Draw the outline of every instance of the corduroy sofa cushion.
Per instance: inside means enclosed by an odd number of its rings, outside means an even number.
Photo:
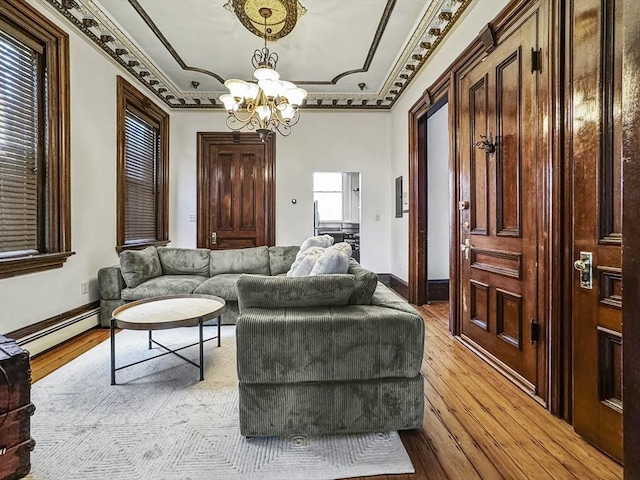
[[[147,280],[161,276],[163,272],[156,248],[155,246],[150,246],[142,250],[128,250],[121,252],[119,257],[120,263],[121,273],[128,288],[135,288]]]
[[[355,287],[355,282],[353,276],[344,274],[342,275],[328,275],[308,277],[279,277],[248,275],[242,275],[237,282],[239,310],[250,307],[271,308],[284,307],[339,306],[346,305]]]
[[[196,275],[209,277],[210,250],[206,249],[198,249],[176,248],[162,247],[157,249],[158,255],[164,275]]]

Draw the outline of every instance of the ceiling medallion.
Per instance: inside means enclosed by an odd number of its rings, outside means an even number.
[[[268,41],[275,41],[288,35],[296,25],[298,18],[305,14],[307,10],[298,0],[229,0],[223,7],[233,13],[248,30],[257,36],[263,38],[264,34],[264,18],[260,13],[261,8],[268,8],[272,13],[268,19],[266,35]]]

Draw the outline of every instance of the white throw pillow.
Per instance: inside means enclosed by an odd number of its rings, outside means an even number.
[[[321,256],[318,258],[309,275],[312,276],[330,274],[346,274],[350,266],[351,248],[348,244],[337,244],[329,248],[325,249]]]
[[[337,249],[346,253],[351,259],[352,255],[352,248],[350,244],[345,242],[340,242],[331,246],[330,248]]]
[[[314,236],[308,238],[301,244],[299,254],[304,252],[306,250],[311,247],[319,247],[326,248],[331,246],[334,242],[334,238],[332,236],[324,234],[326,235]]]
[[[317,260],[322,256],[325,251],[323,247],[313,246],[308,248],[303,252],[299,252],[298,256],[287,273],[287,277],[295,277],[308,276],[312,270]]]

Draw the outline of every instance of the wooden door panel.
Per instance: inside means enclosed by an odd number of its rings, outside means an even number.
[[[512,53],[496,67],[496,117],[498,121],[499,140],[500,146],[496,153],[496,235],[521,237],[521,178],[520,174],[521,150],[521,133],[522,121],[520,107],[521,102],[520,95],[523,89],[521,76],[522,68],[522,57],[520,48]]]
[[[487,159],[487,155],[475,148],[473,142],[469,142],[471,164],[470,173],[470,190],[469,194],[472,235],[487,235],[489,222],[489,181]],[[486,73],[473,85],[469,89],[469,134],[472,139],[485,135],[489,129],[488,120],[489,116],[488,107],[488,75]]]
[[[622,298],[621,189],[622,183],[621,160],[622,133],[621,124],[621,63],[622,9],[619,0],[582,0],[573,2],[573,47],[569,59],[572,67],[567,90],[571,93],[572,129],[570,159],[574,184],[573,207],[573,260],[580,259],[580,252],[590,252],[593,256],[593,289],[581,288],[578,273],[574,274],[572,307],[573,313],[573,421],[575,430],[596,446],[621,461],[622,457],[622,318],[621,314]]]
[[[212,151],[216,160],[213,166],[214,177],[215,181],[211,182],[211,198],[216,200],[210,204],[215,213],[214,214],[215,222],[213,231],[233,231],[234,227],[233,182],[233,170],[234,164],[232,154],[228,153],[217,152],[217,148]]]
[[[537,264],[539,187],[537,182],[538,148],[538,126],[540,112],[536,74],[524,61],[522,53],[537,49],[537,15],[533,14],[526,20],[486,58],[466,72],[459,82],[461,163],[461,200],[469,200],[468,210],[461,210],[462,241],[468,240],[469,252],[461,251],[462,336],[504,365],[519,382],[533,393],[537,393],[538,371],[538,345],[531,335],[530,321],[538,318],[538,268]],[[476,146],[483,138],[496,144],[496,153],[488,153]]]
[[[508,344],[521,350],[522,346],[523,318],[522,317],[522,296],[513,292],[498,288],[496,288],[496,335],[500,339]]]
[[[247,248],[274,243],[274,227],[273,156],[274,150],[273,139],[268,139],[266,145],[251,134],[226,134],[202,133],[198,135],[199,146],[198,230],[198,246],[215,249]]]

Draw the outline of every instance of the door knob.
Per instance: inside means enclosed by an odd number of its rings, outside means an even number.
[[[586,252],[582,251],[584,252],[580,252],[580,258],[574,262],[574,267],[580,274],[580,287],[587,289],[593,289],[592,274],[592,264],[593,256],[592,252]]]

